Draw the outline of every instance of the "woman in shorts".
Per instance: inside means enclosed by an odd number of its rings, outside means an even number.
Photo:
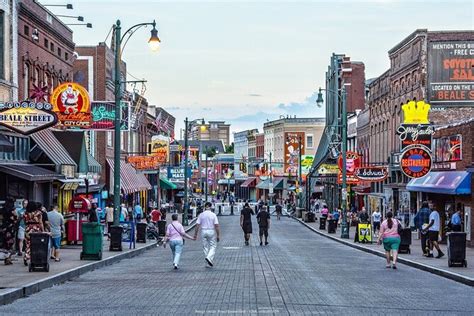
[[[382,222],[378,239],[378,245],[380,245],[383,240],[383,245],[385,250],[387,263],[385,268],[390,268],[397,269],[396,265],[399,246],[400,246],[400,236],[398,232],[398,228],[399,224],[398,220],[393,218],[393,213],[389,211],[386,215],[387,219]],[[391,256],[392,258],[392,263],[391,260]]]

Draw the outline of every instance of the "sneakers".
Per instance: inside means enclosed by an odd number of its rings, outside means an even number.
[[[396,270],[397,268],[397,267],[394,263],[392,266],[392,269]]]
[[[205,259],[209,266],[213,267],[213,263],[210,259],[206,258]]]
[[[439,252],[437,256],[435,257],[437,258],[441,258],[445,255],[444,254],[443,252]]]
[[[265,245],[268,245],[269,243],[270,242],[265,242]]]
[[[263,246],[263,242],[260,242],[260,246]]]
[[[249,241],[245,241],[245,245],[248,246],[249,246]]]
[[[429,254],[425,256],[428,258],[433,258],[434,257],[433,254]]]
[[[174,270],[178,270],[178,265],[176,264],[172,265],[174,266]]]

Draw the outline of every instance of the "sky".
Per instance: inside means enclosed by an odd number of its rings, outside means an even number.
[[[39,0],[44,4],[73,4],[73,10],[56,7],[48,7],[54,14],[80,15],[94,25],[92,29],[81,26],[73,26],[75,45],[94,45],[104,41],[116,20],[120,19],[124,30],[138,23],[156,21],[162,43],[159,52],[152,52],[147,45],[150,28],[136,30],[122,53],[129,72],[128,79],[147,79],[145,95],[149,102],[167,109],[177,120],[177,136],[186,116],[190,119],[223,120],[232,123],[231,132],[254,128],[263,131],[263,122],[288,115],[300,117],[323,117],[325,111],[316,107],[315,102],[318,87],[324,87],[325,73],[332,53],[344,53],[353,60],[365,62],[366,79],[377,77],[389,68],[388,51],[417,28],[432,30],[474,30],[474,0],[417,1],[375,0],[370,1],[348,0],[316,1],[240,1],[120,0]],[[64,23],[79,23],[73,19],[63,18]]]

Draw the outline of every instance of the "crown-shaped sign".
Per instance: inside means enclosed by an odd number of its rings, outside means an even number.
[[[404,124],[429,124],[428,115],[430,108],[430,104],[426,103],[423,101],[414,102],[416,101],[411,101],[406,104],[402,105],[402,109],[404,113]]]

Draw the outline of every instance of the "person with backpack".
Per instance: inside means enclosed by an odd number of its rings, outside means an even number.
[[[184,244],[184,241],[183,237],[192,240],[196,239],[186,233],[183,226],[179,223],[178,218],[178,214],[172,214],[172,222],[168,225],[164,241],[164,246],[169,241],[170,248],[172,252],[173,260],[173,266],[176,271],[179,267],[179,264]]]
[[[422,203],[422,207],[415,216],[414,221],[415,226],[419,230],[420,234],[421,246],[424,257],[425,256],[429,255],[428,242],[428,235],[426,231],[424,230],[427,226],[429,224],[430,211],[429,204],[426,200]]]
[[[379,245],[383,242],[384,247],[387,261],[386,268],[390,268],[397,269],[396,263],[397,263],[398,250],[400,245],[401,240],[399,232],[401,228],[401,224],[397,219],[393,218],[393,214],[390,210],[386,215],[387,219],[382,222],[380,230],[380,234],[378,238],[377,244]],[[392,256],[392,262],[390,261]]]

